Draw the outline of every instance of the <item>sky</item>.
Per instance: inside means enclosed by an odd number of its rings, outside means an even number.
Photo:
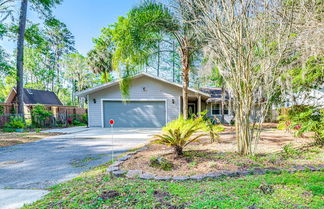
[[[140,3],[140,0],[64,0],[63,3],[57,6],[53,9],[53,13],[56,18],[65,23],[74,36],[75,38],[76,48],[81,54],[85,55],[91,50],[93,46],[92,39],[99,36],[102,28],[107,26],[116,22],[119,16],[123,16],[133,7]],[[10,53],[13,49],[17,43],[10,42],[7,40],[3,40],[0,44]],[[27,17],[34,23],[39,23],[40,21],[37,14],[33,13],[35,12],[28,11]],[[17,11],[20,5],[17,5]]]
[[[85,55],[93,46],[92,39],[100,35],[100,30],[105,27],[116,22],[118,17],[126,14],[130,9],[138,4],[141,0],[64,0],[62,4],[58,6],[53,10],[54,14],[58,19],[66,24],[72,33],[75,37],[76,44],[76,48],[81,54]]]

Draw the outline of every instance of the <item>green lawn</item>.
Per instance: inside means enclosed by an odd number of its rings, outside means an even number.
[[[284,173],[279,175],[273,174],[269,174],[261,176],[249,176],[242,178],[234,179],[212,180],[197,182],[192,181],[184,182],[165,182],[137,180],[128,180],[121,178],[110,179],[109,175],[104,174],[106,166],[102,166],[85,173],[81,176],[66,183],[57,185],[51,188],[52,191],[43,199],[29,206],[23,208],[286,208],[321,208],[324,204],[324,177],[323,172],[301,172],[293,174]],[[120,194],[116,197],[108,198],[106,192],[114,190]]]

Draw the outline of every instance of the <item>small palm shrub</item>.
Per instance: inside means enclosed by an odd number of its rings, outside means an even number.
[[[161,135],[155,135],[155,139],[156,139],[155,143],[161,144],[173,147],[177,156],[182,156],[183,154],[183,149],[188,145],[193,142],[197,141],[202,137],[206,135],[207,134],[200,134],[196,136],[192,136],[196,133],[204,128],[204,122],[202,117],[194,118],[186,120],[181,116],[179,118],[170,122],[163,128],[162,133]]]

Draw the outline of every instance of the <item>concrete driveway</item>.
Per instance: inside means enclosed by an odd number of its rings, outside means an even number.
[[[64,132],[69,134],[46,138],[36,142],[8,147],[0,148],[0,208],[8,202],[8,189],[16,189],[14,191],[20,191],[26,193],[26,190],[45,189],[50,186],[54,185],[73,178],[92,167],[99,165],[111,160],[111,153],[113,148],[114,153],[114,157],[134,148],[144,145],[155,134],[159,132],[159,129],[122,129],[82,128],[70,128],[72,129],[50,130],[53,132]],[[40,191],[39,196],[44,195],[44,191]]]

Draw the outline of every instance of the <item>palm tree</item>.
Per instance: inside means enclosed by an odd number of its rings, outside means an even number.
[[[160,15],[151,15],[149,21],[145,25],[146,27],[142,29],[146,31],[148,27],[157,33],[165,32],[163,33],[169,34],[174,37],[179,47],[178,50],[181,60],[182,70],[183,90],[182,94],[183,100],[183,115],[186,120],[188,117],[188,96],[189,80],[190,68],[192,63],[193,55],[199,48],[199,44],[197,42],[198,39],[193,31],[191,21],[191,17],[186,10],[181,0],[176,0],[171,8],[176,8],[172,12],[168,7],[159,3],[152,1],[147,1],[138,7],[132,10],[133,14],[139,13],[143,13],[162,14]]]
[[[24,39],[26,26],[27,16],[28,0],[21,0],[20,14],[19,21],[18,39],[17,42],[17,57],[16,61],[17,71],[17,92],[18,110],[18,114],[22,115],[23,116],[24,115],[23,100],[23,68],[24,60],[23,62],[24,50]],[[46,15],[50,14],[51,10],[51,8],[57,4],[58,4],[63,0],[32,0],[32,4],[38,9],[39,13]]]
[[[94,73],[98,74],[102,74],[105,82],[108,82],[108,73],[112,71],[113,70],[112,65],[112,53],[110,53],[106,47],[97,47],[88,52],[88,59],[87,61],[89,66]]]

